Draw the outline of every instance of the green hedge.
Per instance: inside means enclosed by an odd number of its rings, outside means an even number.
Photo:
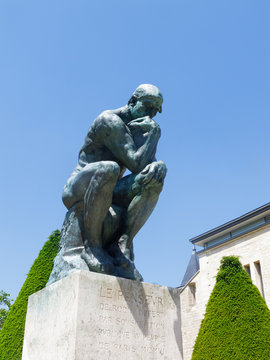
[[[252,284],[250,277],[243,268],[238,258],[231,256],[222,258],[220,269],[216,278],[216,283],[206,308],[206,313],[201,325],[197,339],[193,351],[192,360],[243,360],[270,360],[270,312],[265,302],[256,286]]]
[[[23,343],[25,321],[27,308],[28,297],[32,294],[45,287],[53,267],[53,260],[57,253],[60,237],[60,233],[58,229],[49,236],[49,240],[44,245],[38,256],[34,262],[18,296],[11,308],[7,318],[4,323],[2,330],[0,332],[0,360],[21,360]]]

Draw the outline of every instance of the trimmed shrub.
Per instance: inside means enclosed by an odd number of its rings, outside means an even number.
[[[53,265],[53,260],[58,251],[60,236],[60,231],[56,230],[49,236],[49,240],[44,245],[38,256],[34,262],[17,298],[12,306],[0,332],[0,360],[20,360],[22,355],[25,321],[27,309],[28,297],[32,294],[44,288],[49,278]]]
[[[233,256],[223,257],[216,279],[216,284],[212,292],[206,308],[206,312],[197,337],[193,351],[192,360],[250,360],[270,360],[270,312],[265,302],[256,286],[252,284],[250,277],[243,268],[238,258]]]

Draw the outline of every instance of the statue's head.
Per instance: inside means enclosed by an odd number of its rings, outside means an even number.
[[[131,115],[133,119],[140,118],[140,117],[149,116],[153,118],[159,111],[161,114],[162,110],[163,97],[160,91],[156,86],[149,84],[140,84],[134,92],[131,97],[128,103],[130,110]]]

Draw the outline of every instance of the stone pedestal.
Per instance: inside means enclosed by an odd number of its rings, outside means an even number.
[[[36,293],[29,297],[23,352],[22,360],[125,360],[129,359],[152,360],[157,359],[182,360],[180,304],[180,294],[179,290],[151,284],[80,270]]]

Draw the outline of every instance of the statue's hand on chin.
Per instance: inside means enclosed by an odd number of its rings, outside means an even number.
[[[134,130],[138,130],[142,132],[148,132],[152,129],[158,127],[157,123],[151,118],[148,116],[147,116],[133,120],[127,124],[131,131]]]

